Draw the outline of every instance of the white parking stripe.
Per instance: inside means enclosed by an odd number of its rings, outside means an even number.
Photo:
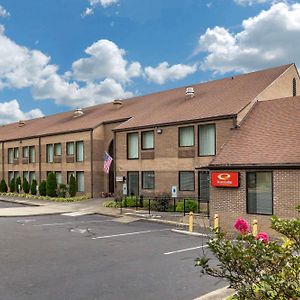
[[[35,224],[31,226],[34,226],[38,227],[45,226],[59,226],[63,225],[78,224],[94,223],[98,223],[109,222],[113,221],[113,219],[108,219],[110,220],[100,220],[82,221],[78,222],[74,221],[65,222],[57,223]]]
[[[168,255],[173,254],[180,253],[193,250],[204,248],[209,246],[207,245],[203,245],[201,246],[200,246],[189,248],[182,249],[174,251],[163,253],[164,255]]]
[[[170,231],[170,229],[163,229],[159,230],[149,230],[133,232],[123,233],[119,234],[109,235],[97,237],[91,238],[94,239],[103,239],[117,237],[123,236],[136,235],[149,233],[156,232],[166,231]]]

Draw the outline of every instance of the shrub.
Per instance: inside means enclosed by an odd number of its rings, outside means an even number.
[[[17,177],[15,184],[16,189],[17,193],[20,193],[22,189],[22,185],[21,178],[19,177]]]
[[[15,178],[12,178],[12,179],[9,184],[9,188],[11,193],[14,193],[16,189],[16,185]]]
[[[123,207],[134,207],[139,206],[139,202],[137,198],[137,196],[127,196],[127,198],[126,196],[122,202]]]
[[[186,199],[185,202],[185,212],[197,212],[197,201],[189,199]],[[176,212],[184,212],[184,201],[178,201],[176,205]]]
[[[28,194],[30,190],[30,186],[28,180],[25,178],[24,177],[23,184],[23,189],[24,193]]]
[[[56,197],[57,195],[57,182],[55,173],[51,172],[50,172],[47,179],[46,190],[46,195],[52,197]]]
[[[4,178],[1,180],[0,187],[0,192],[5,193],[7,193],[8,189],[7,185]]]
[[[61,183],[60,185],[59,183],[59,187],[57,193],[58,197],[64,198],[66,197],[67,189],[66,185]]]
[[[30,189],[32,195],[36,195],[37,191],[37,181],[34,179],[33,178],[32,183]]]
[[[261,232],[255,237],[249,234],[249,226],[245,220],[238,219],[235,226],[239,232],[237,238],[233,240],[228,239],[223,232],[216,232],[216,237],[207,242],[210,250],[215,254],[219,261],[217,267],[212,267],[208,264],[210,259],[204,255],[196,260],[196,265],[201,267],[202,273],[227,280],[232,288],[237,292],[230,299],[269,299],[273,300],[277,299],[281,300],[288,299],[300,299],[300,283],[299,279],[300,269],[300,219],[283,220],[273,216],[271,227],[286,237],[285,242],[274,241],[270,242],[267,233]]]
[[[42,196],[46,196],[46,188],[47,184],[46,180],[42,180],[41,184],[40,182],[39,190],[39,194]]]
[[[70,176],[69,187],[69,193],[70,197],[75,197],[77,192],[77,185],[76,180],[73,174]]]

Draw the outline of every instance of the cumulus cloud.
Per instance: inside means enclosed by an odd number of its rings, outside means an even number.
[[[103,39],[96,42],[86,49],[85,52],[90,56],[87,58],[82,58],[74,62],[72,66],[73,70],[74,77],[78,80],[85,81],[91,81],[100,80],[108,77],[124,82],[128,82],[131,78],[141,76],[141,67],[140,63],[136,62],[129,64],[124,57],[126,53],[125,50],[121,49],[114,43],[108,40]]]
[[[6,124],[20,120],[24,120],[41,117],[44,115],[40,109],[34,109],[27,112],[23,112],[20,108],[19,102],[15,99],[13,99],[13,100],[5,102],[0,103],[0,124]]]
[[[204,70],[211,70],[217,73],[236,72],[246,72],[267,67],[294,62],[300,65],[300,57],[299,53],[300,43],[300,3],[290,4],[281,2],[273,5],[267,10],[263,10],[256,16],[243,21],[241,31],[237,33],[233,33],[223,27],[208,28],[205,34],[201,35],[199,39],[199,45],[196,53],[205,52],[206,54],[200,68]]]
[[[158,84],[164,84],[166,81],[171,80],[178,80],[182,79],[191,74],[195,73],[197,69],[197,65],[190,65],[178,64],[170,66],[168,62],[164,62],[160,63],[157,67],[153,68],[154,67],[149,66],[145,68],[145,74],[148,80],[154,82]]]
[[[257,4],[261,4],[269,2],[276,2],[273,0],[234,0],[235,3],[239,5],[246,6],[251,6]]]
[[[5,18],[10,16],[10,14],[1,4],[0,6],[0,17]]]

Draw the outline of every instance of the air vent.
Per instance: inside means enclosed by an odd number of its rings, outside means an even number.
[[[190,86],[191,87],[187,87],[186,90],[185,94],[186,98],[193,98],[195,95],[194,88]]]
[[[81,108],[77,108],[74,112],[74,113],[73,117],[76,118],[80,117],[80,116],[84,115],[84,113]]]
[[[113,107],[117,109],[121,108],[123,104],[123,101],[120,99],[115,99],[113,102]]]
[[[19,120],[19,127],[22,127],[26,125],[26,122],[23,120]]]

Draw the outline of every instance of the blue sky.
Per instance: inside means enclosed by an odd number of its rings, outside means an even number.
[[[0,122],[5,123],[49,114],[106,102],[118,98],[122,99],[218,78],[293,62],[299,65],[300,59],[300,4],[295,1],[248,0],[79,0],[0,0]]]

